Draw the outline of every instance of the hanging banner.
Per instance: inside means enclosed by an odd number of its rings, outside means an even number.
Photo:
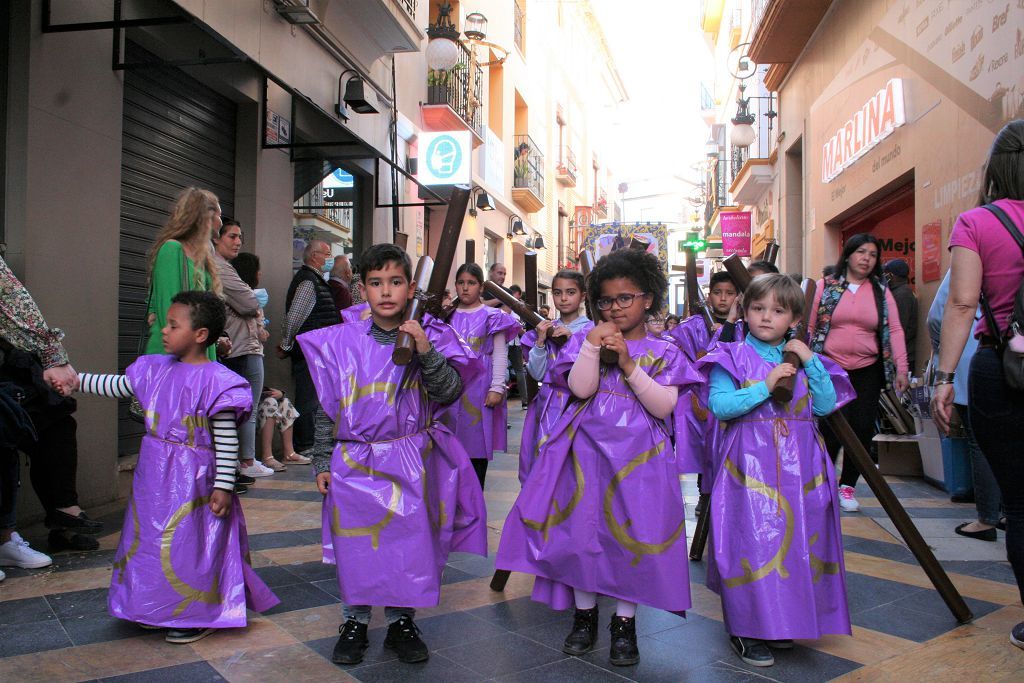
[[[922,278],[924,282],[931,282],[941,279],[942,224],[940,220],[925,224],[922,228]]]
[[[741,211],[737,212],[724,212],[720,214],[720,223],[722,239],[722,250],[724,255],[728,256],[734,254],[743,257],[751,257],[751,228],[752,216],[750,211]]]

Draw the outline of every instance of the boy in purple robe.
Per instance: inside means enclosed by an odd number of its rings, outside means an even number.
[[[487,555],[486,515],[482,493],[465,450],[436,418],[439,406],[456,402],[464,386],[482,371],[480,362],[450,327],[428,316],[422,324],[414,320],[403,321],[406,306],[415,294],[409,256],[395,244],[378,244],[367,249],[360,258],[360,270],[371,312],[370,318],[311,331],[297,337],[310,369],[321,407],[316,412],[313,461],[318,489],[325,496],[322,515],[323,562],[336,564],[344,620],[331,660],[342,665],[360,663],[368,646],[367,631],[373,605],[384,605],[389,626],[384,644],[404,662],[425,661],[430,655],[414,621],[415,608],[438,605],[442,572],[450,550]],[[409,333],[415,342],[416,358],[407,367],[394,364],[392,355],[399,332]]]
[[[205,351],[222,333],[226,320],[223,302],[211,292],[185,291],[173,297],[162,332],[165,355],[142,355],[121,375],[81,374],[81,392],[120,398],[136,396],[145,412],[146,426],[112,575],[107,607],[112,616],[136,622],[144,628],[167,628],[166,641],[179,644],[195,642],[217,629],[246,626],[246,608],[264,611],[280,602],[250,567],[246,529],[241,507],[233,492],[238,454],[237,427],[245,421],[252,409],[252,393],[246,381],[219,363],[209,361]]]
[[[565,653],[582,656],[596,644],[598,622],[597,593],[618,599],[611,625],[610,662],[618,666],[634,665],[639,661],[635,616],[637,602],[678,613],[690,607],[684,509],[676,459],[668,424],[684,392],[701,383],[701,377],[672,343],[648,336],[643,323],[649,310],[659,310],[667,289],[667,279],[654,255],[622,248],[601,259],[589,277],[588,294],[604,320],[588,332],[577,333],[567,342],[547,375],[550,380],[573,394],[574,400],[550,430],[518,498],[505,523],[496,562],[497,568],[537,575],[533,597],[561,610],[575,603],[574,626],[562,646]],[[617,363],[601,368],[598,351],[603,347],[614,351]]]
[[[508,342],[521,333],[521,326],[510,314],[482,303],[483,273],[478,264],[468,263],[458,267],[455,281],[458,306],[448,322],[467,343],[483,364],[485,371],[467,383],[460,401],[445,412],[445,420],[470,455],[482,489],[488,465],[495,451],[504,452],[507,447],[507,408],[505,399],[508,362]]]
[[[697,362],[710,377],[709,406],[725,430],[717,440],[719,449],[711,495],[711,557],[706,584],[721,596],[725,624],[733,648],[744,662],[756,666],[770,666],[775,662],[771,649],[791,649],[794,639],[816,639],[826,634],[851,634],[845,587],[842,543],[834,468],[824,446],[816,418],[828,414],[854,397],[846,373],[835,364],[812,353],[802,340],[785,341],[791,326],[803,316],[804,298],[800,287],[786,275],[766,274],[755,278],[743,296],[748,333],[744,341],[719,345]],[[792,400],[784,405],[770,400],[770,393],[781,378],[796,375]],[[802,368],[781,362],[784,350],[800,356]]]
[[[555,364],[560,347],[553,339],[560,336],[567,339],[577,332],[593,329],[594,323],[580,312],[585,290],[584,276],[578,271],[562,270],[553,277],[551,292],[554,304],[560,315],[559,319],[540,323],[536,328],[523,335],[522,344],[529,352],[526,368],[531,377],[542,384],[532,402],[525,418],[520,441],[519,477],[521,484],[525,482],[531,466],[537,455],[541,439],[545,438],[564,411],[572,397],[566,387],[547,377],[548,369]]]

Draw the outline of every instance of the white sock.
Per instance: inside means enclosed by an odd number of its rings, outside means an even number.
[[[635,618],[637,603],[622,600],[618,600],[616,607],[616,616],[631,618]]]
[[[574,593],[575,605],[577,609],[588,610],[596,607],[597,601],[597,596],[595,592],[585,591],[578,589],[573,589]]]

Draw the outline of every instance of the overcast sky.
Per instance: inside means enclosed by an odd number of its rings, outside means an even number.
[[[710,83],[713,79],[712,57],[698,24],[700,3],[695,0],[591,0],[600,20],[615,61],[630,98],[620,109],[610,159],[615,175],[626,181],[670,175],[695,177],[690,165],[702,161],[708,130],[700,115],[700,84],[702,77]]]

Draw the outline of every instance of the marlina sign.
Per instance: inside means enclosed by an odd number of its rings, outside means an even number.
[[[841,173],[892,133],[896,128],[906,124],[902,80],[894,78],[890,80],[824,144],[822,155],[822,183],[829,183]]]

